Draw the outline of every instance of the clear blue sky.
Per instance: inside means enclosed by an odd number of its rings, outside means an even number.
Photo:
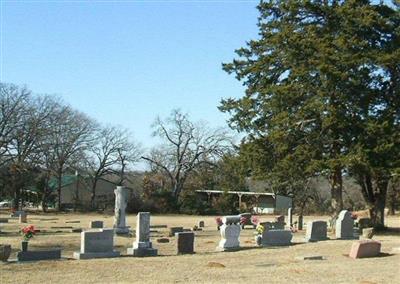
[[[244,45],[246,41],[257,37],[257,1],[82,1],[10,1],[0,0],[2,11],[2,28],[1,81],[26,85],[36,93],[57,94],[74,107],[103,123],[121,125],[132,130],[135,138],[146,146],[152,145],[151,125],[157,115],[164,117],[174,108],[179,108],[190,113],[194,120],[206,120],[213,126],[225,126],[226,115],[219,112],[217,107],[221,98],[242,96],[244,88],[234,77],[221,70],[221,63],[230,61],[235,57],[234,50]]]

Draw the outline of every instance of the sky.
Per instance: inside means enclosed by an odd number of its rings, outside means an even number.
[[[194,121],[205,120],[213,127],[226,126],[228,116],[217,109],[221,98],[242,96],[245,88],[233,76],[224,72],[221,67],[222,62],[229,62],[235,57],[234,50],[245,45],[246,41],[257,38],[257,1],[124,1],[83,1],[1,0],[1,45],[0,80],[4,82],[25,85],[35,93],[57,95],[70,105],[104,124],[119,125],[130,130],[136,140],[148,147],[153,145],[151,125],[157,116],[166,117],[176,107],[188,112]]]

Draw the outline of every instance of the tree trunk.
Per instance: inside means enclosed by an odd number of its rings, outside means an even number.
[[[13,186],[14,188],[14,198],[12,208],[15,210],[19,210],[20,208],[19,209],[20,201],[20,188],[14,184]]]
[[[97,179],[96,177],[93,181],[92,187],[91,200],[91,209],[94,210],[96,209],[95,199],[96,197],[96,189],[97,183]]]
[[[388,184],[389,183],[387,179],[384,179],[377,181],[376,189],[377,189],[374,195],[374,199],[372,203],[371,201],[370,213],[371,221],[374,227],[378,229],[380,229],[384,228],[385,211],[386,199]]]
[[[342,174],[342,170],[340,167],[336,167],[334,171],[331,175],[330,177],[331,189],[331,206],[333,210],[334,216],[337,217],[343,208],[342,190],[343,186]]]
[[[58,170],[57,175],[57,193],[58,197],[56,198],[58,199],[57,202],[56,210],[59,211],[61,211],[61,197],[62,181],[62,171]]]
[[[41,201],[42,209],[43,212],[47,212],[48,206],[49,189],[48,185],[49,177],[47,176],[46,175],[45,182],[43,190],[42,199]]]
[[[13,190],[14,196],[13,205],[12,203],[12,208],[15,210],[19,210],[20,204],[21,194],[19,185],[17,181],[16,172],[13,172],[11,178],[11,185]]]
[[[396,207],[397,204],[396,199],[396,191],[395,182],[396,181],[392,180],[391,189],[391,191],[388,204],[389,208],[389,214],[391,215],[395,215]]]

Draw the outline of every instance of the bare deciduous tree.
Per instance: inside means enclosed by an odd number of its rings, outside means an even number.
[[[119,183],[122,184],[125,179],[125,171],[128,164],[137,161],[139,149],[138,145],[130,141],[129,137],[129,133],[127,130],[108,126],[98,130],[92,144],[89,149],[89,153],[87,163],[88,172],[92,180],[91,205],[93,210],[96,206],[95,202],[96,194],[96,189],[99,179],[109,174],[115,174],[117,171],[119,176]]]
[[[30,97],[30,92],[25,88],[19,88],[17,85],[0,83],[0,166],[5,164],[8,160],[5,155],[6,154],[14,132],[16,128],[21,127],[22,119],[21,119],[27,104],[26,100]]]
[[[210,129],[203,123],[199,123],[195,124],[190,121],[188,115],[183,113],[179,110],[173,110],[170,117],[165,120],[157,118],[153,126],[155,130],[153,135],[159,137],[164,140],[165,144],[152,149],[149,156],[143,156],[142,159],[148,161],[153,170],[164,172],[168,177],[170,181],[173,197],[178,198],[189,175],[197,168],[204,163],[214,164],[225,152],[231,148],[231,138],[226,130],[222,129]]]
[[[27,181],[24,177],[28,176],[32,169],[39,166],[38,157],[40,155],[39,146],[39,142],[44,136],[47,130],[46,125],[46,120],[54,113],[54,102],[49,96],[42,96],[40,97],[26,97],[24,107],[20,107],[19,123],[12,131],[5,155],[7,160],[8,160],[9,172],[11,176],[11,186],[14,197],[14,202],[13,206],[16,210],[19,206],[19,202],[21,199],[21,192]]]

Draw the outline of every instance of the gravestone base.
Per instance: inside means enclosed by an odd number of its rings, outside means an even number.
[[[135,257],[144,257],[157,256],[158,254],[158,250],[153,248],[129,248],[127,249],[127,253],[128,255],[132,255]]]
[[[56,250],[36,251],[22,251],[17,253],[17,260],[20,261],[31,261],[48,260],[61,259],[61,249],[54,249]]]
[[[118,228],[119,227],[115,228],[114,229],[115,234],[120,235],[125,235],[129,234],[129,228],[131,227],[120,227]]]
[[[128,248],[127,253],[128,255],[132,255],[136,257],[156,256],[158,255],[158,250],[153,248],[152,247],[152,243],[150,242],[135,242],[132,248]]]
[[[120,256],[120,252],[116,251],[111,251],[113,252],[96,252],[98,253],[92,252],[93,253],[87,252],[89,253],[74,252],[73,257],[73,258],[78,260],[83,259],[103,258],[109,258],[118,257]]]
[[[218,246],[217,248],[216,246],[216,251],[219,252],[233,252],[241,250],[241,247],[224,247],[226,248],[222,247]]]
[[[328,237],[322,237],[317,239],[315,238],[305,238],[305,242],[315,242],[329,240],[331,239]]]
[[[344,237],[338,238],[335,240],[357,240],[360,238],[356,236],[347,236],[349,237]]]

